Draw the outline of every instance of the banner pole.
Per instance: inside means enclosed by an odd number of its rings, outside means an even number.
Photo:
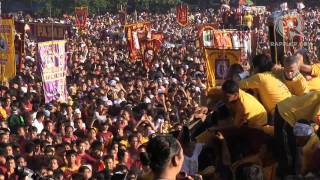
[[[4,79],[4,72],[5,68],[4,67],[3,62],[0,62],[1,66],[1,85],[4,85],[5,84]],[[2,26],[2,3],[0,0],[0,26]]]

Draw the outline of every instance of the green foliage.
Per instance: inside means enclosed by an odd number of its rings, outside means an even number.
[[[55,17],[61,16],[65,13],[70,14],[74,14],[74,8],[80,6],[88,6],[89,8],[90,14],[101,14],[107,12],[115,12],[119,11],[121,7],[125,9],[128,0],[23,0],[28,3],[31,1],[36,4],[40,4],[41,8],[39,8],[36,14],[44,16],[49,16],[51,11],[51,15]],[[136,0],[136,9],[139,11],[163,11],[168,10],[173,7],[177,4],[183,1],[180,0]]]

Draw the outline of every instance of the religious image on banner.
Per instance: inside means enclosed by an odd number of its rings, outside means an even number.
[[[232,64],[241,63],[241,51],[240,49],[234,50],[236,49],[225,49],[223,50],[219,49],[205,48],[205,57],[206,61],[207,71],[208,89],[213,88],[216,86],[219,86],[223,84],[227,77],[229,68]]]
[[[283,42],[277,42],[277,46],[283,46],[284,50],[284,54],[290,54],[294,53],[295,50],[300,48],[303,46],[304,36],[303,32],[304,30],[304,25],[303,18],[298,14],[294,12],[290,12],[289,14],[283,16],[281,15],[277,17],[275,17],[274,26],[276,32],[283,38]]]
[[[76,20],[76,24],[78,28],[84,28],[86,26],[88,14],[88,7],[84,6],[82,7],[76,7],[75,10]]]
[[[65,41],[50,41],[46,42],[38,43],[39,66],[42,78],[44,94],[45,98],[45,102],[48,103],[54,100],[57,100],[61,102],[66,102],[68,94],[67,95],[66,76],[66,70],[65,47]]]
[[[130,58],[134,61],[139,59],[142,60],[144,56],[144,51],[146,50],[147,38],[151,30],[150,23],[136,23],[134,24],[130,24],[125,26],[125,30],[126,34],[127,42],[130,54]]]
[[[164,34],[161,32],[153,32],[155,31],[151,32],[151,40],[153,43],[153,49],[155,52],[159,52],[164,41]]]
[[[187,26],[188,24],[188,6],[184,4],[180,4],[176,6],[176,18],[178,23],[182,26]]]
[[[12,18],[1,18],[0,39],[0,66],[1,64],[0,71],[0,81],[2,82],[6,82],[8,81],[16,75],[15,51],[15,47],[14,42],[15,38],[14,29],[14,19]]]

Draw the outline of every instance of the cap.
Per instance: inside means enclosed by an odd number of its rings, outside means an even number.
[[[75,109],[74,113],[75,111],[75,114],[80,114],[81,116],[81,112],[79,108]]]

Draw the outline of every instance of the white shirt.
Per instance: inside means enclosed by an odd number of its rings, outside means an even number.
[[[40,134],[44,128],[44,127],[43,123],[41,123],[36,119],[35,119],[32,124],[32,126],[36,127],[37,129],[37,133]]]
[[[184,160],[181,171],[184,172],[185,172],[189,175],[194,175],[198,173],[198,157],[200,154],[202,150],[204,144],[197,143],[195,146],[192,157],[187,157],[189,156],[184,155]]]

